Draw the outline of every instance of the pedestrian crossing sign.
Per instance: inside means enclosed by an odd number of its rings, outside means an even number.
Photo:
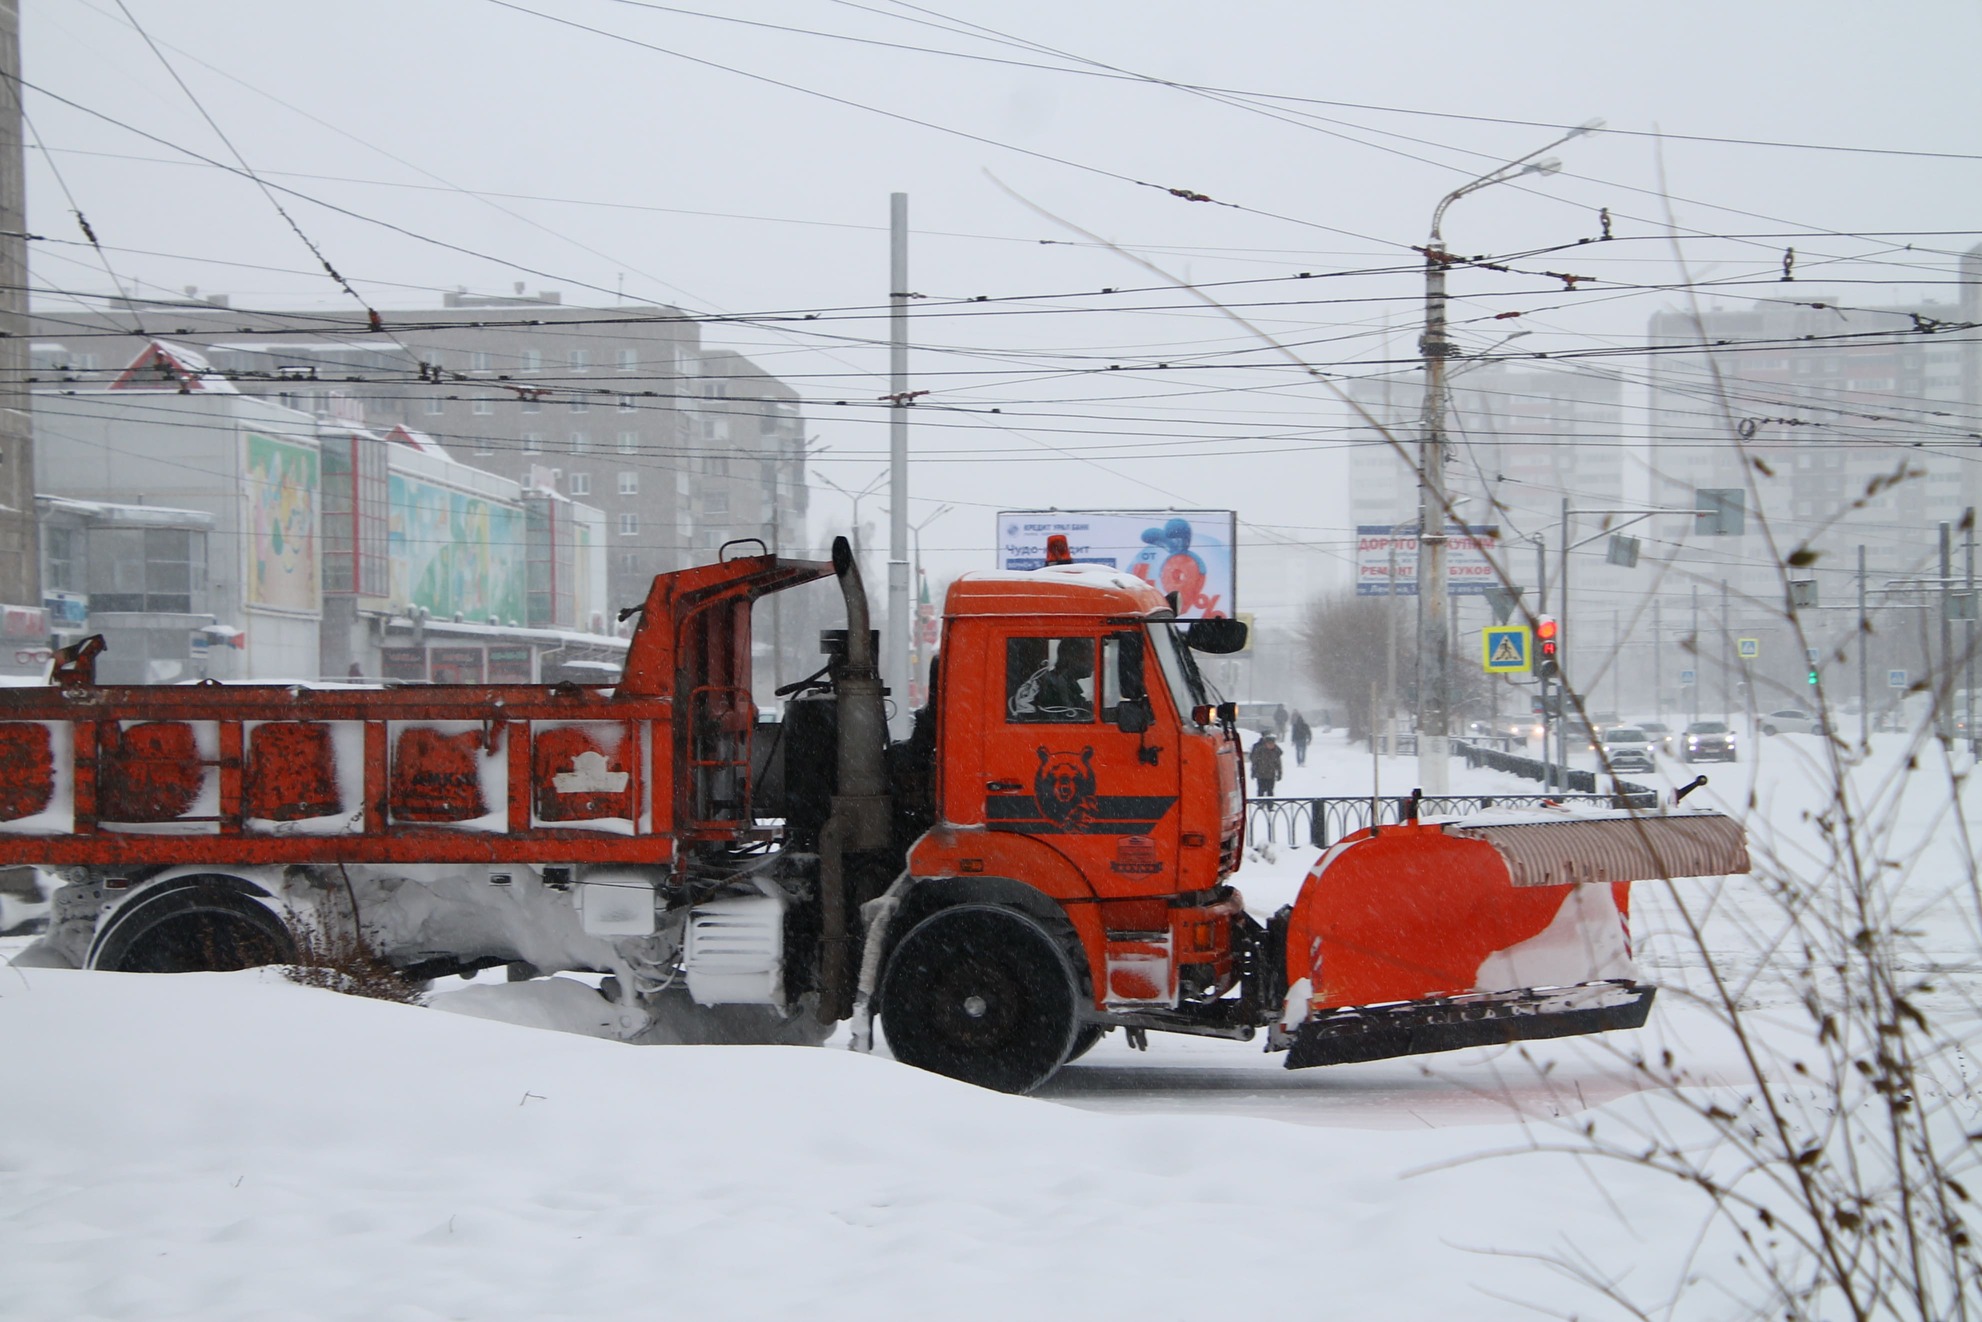
[[[1494,626],[1483,630],[1483,668],[1488,673],[1526,672],[1530,670],[1532,654],[1530,630],[1524,626]]]

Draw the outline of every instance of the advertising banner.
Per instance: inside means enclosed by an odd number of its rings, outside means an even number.
[[[318,512],[321,470],[317,446],[250,432],[244,436],[243,491],[246,507],[246,606],[314,615],[320,608],[320,573],[318,561]]]
[[[1358,596],[1417,595],[1418,541],[1416,524],[1400,525],[1361,525],[1357,527],[1356,589]],[[1447,581],[1449,596],[1483,595],[1499,585],[1487,557],[1495,547],[1499,529],[1491,526],[1447,525]],[[1394,564],[1395,584],[1391,576]]]
[[[1235,554],[1236,514],[1231,511],[1160,510],[1156,511],[1017,511],[998,514],[998,566],[1008,570],[1032,570],[1044,565],[1048,537],[1066,535],[1074,561],[1109,566],[1147,580],[1164,593],[1177,592],[1180,618],[1230,618],[1236,601]]]
[[[481,622],[493,615],[504,623],[525,621],[525,519],[519,508],[396,473],[389,480],[388,550],[393,601],[426,607],[437,618]]]

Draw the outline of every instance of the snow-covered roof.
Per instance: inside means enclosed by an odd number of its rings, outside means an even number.
[[[209,528],[215,525],[215,518],[210,512],[172,507],[92,501],[56,495],[38,494],[35,499],[38,505],[48,512],[74,514],[80,517],[99,519],[113,519],[120,523],[171,526],[192,525]]]
[[[203,355],[189,347],[165,340],[152,340],[109,386],[110,390],[175,390],[181,393],[240,393],[230,380],[214,371]]]
[[[393,427],[385,436],[386,442],[399,444],[450,463],[457,462],[438,441],[425,433],[400,424]]]

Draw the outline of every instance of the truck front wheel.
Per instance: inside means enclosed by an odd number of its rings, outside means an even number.
[[[899,1061],[976,1085],[1012,1093],[1027,1093],[1040,1085],[1068,1058],[1076,1036],[1076,981],[1061,946],[1031,918],[1015,910],[989,905],[961,905],[936,911],[903,937],[890,955],[881,989],[881,1016],[888,1043]]]

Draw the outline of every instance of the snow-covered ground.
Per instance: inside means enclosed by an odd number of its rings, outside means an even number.
[[[1708,1232],[1703,1196],[1672,1177],[1580,1157],[1527,1152],[1594,1122],[1602,1132],[1690,1131],[1678,1098],[1649,1086],[1628,1055],[1672,1049],[1706,1082],[1740,1079],[1739,1056],[1724,1026],[1689,994],[1705,991],[1703,959],[1682,931],[1689,912],[1786,1050],[1803,1034],[1777,954],[1777,907],[1751,878],[1635,888],[1638,955],[1665,993],[1642,1032],[1292,1073],[1251,1045],[1156,1036],[1142,1054],[1112,1036],[1031,1099],[990,1094],[843,1049],[639,1047],[476,1017],[499,1012],[582,1030],[592,1003],[585,989],[442,983],[433,1001],[474,1013],[446,1014],[299,989],[269,971],[162,978],[0,968],[0,1031],[11,1065],[0,1095],[0,1316],[31,1318],[986,1318],[1195,1318],[1239,1311],[1310,1317],[1621,1317],[1622,1310],[1551,1263],[1580,1261],[1642,1303],[1687,1317],[1746,1318],[1751,1296],[1730,1235]],[[1931,749],[1908,779],[1896,735],[1881,744],[1853,782],[1881,805],[1875,851],[1894,862],[1912,958],[1939,971],[1931,1010],[1975,1040],[1982,944],[1965,821]],[[1811,878],[1820,870],[1821,742],[1784,735],[1709,773],[1704,798],[1750,819],[1757,853]],[[1368,756],[1325,736],[1280,794],[1367,794]],[[1291,899],[1313,851],[1286,847],[1239,878],[1256,910]],[[1456,792],[1519,792],[1531,785],[1455,767]],[[1415,763],[1391,759],[1381,770],[1386,795],[1409,790]],[[1969,1129],[1982,1128],[1972,1092],[1944,1099]]]

